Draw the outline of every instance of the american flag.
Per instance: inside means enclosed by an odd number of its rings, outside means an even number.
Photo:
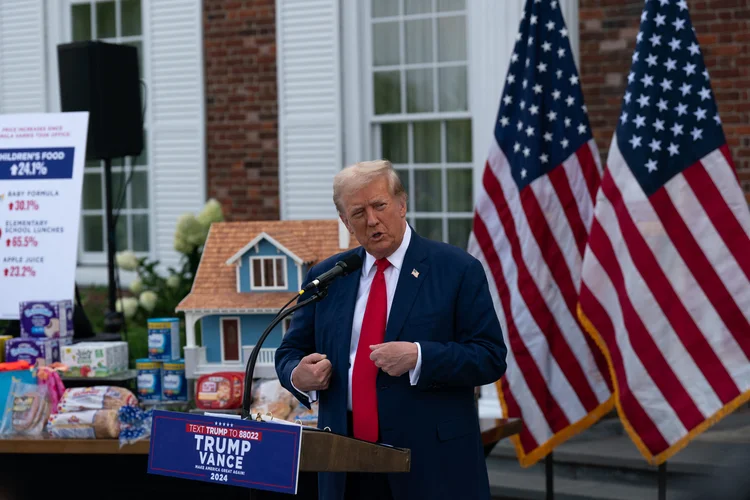
[[[652,464],[661,464],[701,432],[750,398],[750,213],[738,183],[713,96],[709,79],[685,0],[648,0],[644,8],[619,121],[609,152],[606,170],[596,202],[593,222],[583,263],[579,317],[606,353],[615,387],[617,409],[626,429],[645,458]]]
[[[601,176],[599,154],[593,140],[567,30],[558,2],[553,0],[527,0],[514,47],[476,207],[468,251],[483,263],[509,351],[507,374],[496,384],[504,417],[523,418],[523,431],[513,438],[520,464],[527,467],[547,455],[556,445],[584,429],[614,407],[605,358],[578,321],[576,310],[582,260]]]

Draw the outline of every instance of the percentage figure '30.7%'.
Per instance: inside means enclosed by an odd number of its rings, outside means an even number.
[[[37,201],[33,200],[20,200],[13,202],[9,203],[9,210],[15,210],[19,211],[30,210],[39,210],[39,205]]]
[[[33,236],[24,236],[26,237],[19,236],[15,236],[6,240],[6,247],[37,247],[38,243],[37,239]]]
[[[32,266],[11,266],[4,269],[4,276],[9,277],[32,277],[36,276],[36,272]]]

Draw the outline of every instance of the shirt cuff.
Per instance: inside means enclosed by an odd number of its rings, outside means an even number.
[[[293,374],[297,367],[295,367],[292,372],[290,378],[290,382],[294,390],[301,394],[306,396],[311,404],[317,401],[317,391],[311,391],[307,392],[299,390],[293,383]]]
[[[409,370],[410,382],[412,386],[417,385],[421,372],[422,357],[421,356],[421,346],[417,341],[416,344],[418,351],[418,357],[416,365],[414,369]]]

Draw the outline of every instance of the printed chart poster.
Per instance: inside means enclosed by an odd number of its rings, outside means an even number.
[[[291,494],[296,494],[297,490],[302,430],[301,426],[244,420],[155,410],[153,416],[148,469],[149,473],[181,478]]]
[[[20,301],[52,301],[73,300],[79,231],[83,174],[87,138],[88,112],[0,115],[0,319],[18,319]]]

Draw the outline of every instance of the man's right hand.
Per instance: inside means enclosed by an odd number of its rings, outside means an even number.
[[[332,371],[332,365],[325,355],[314,353],[301,359],[299,365],[292,371],[292,384],[300,391],[307,392],[327,389],[329,384]]]

